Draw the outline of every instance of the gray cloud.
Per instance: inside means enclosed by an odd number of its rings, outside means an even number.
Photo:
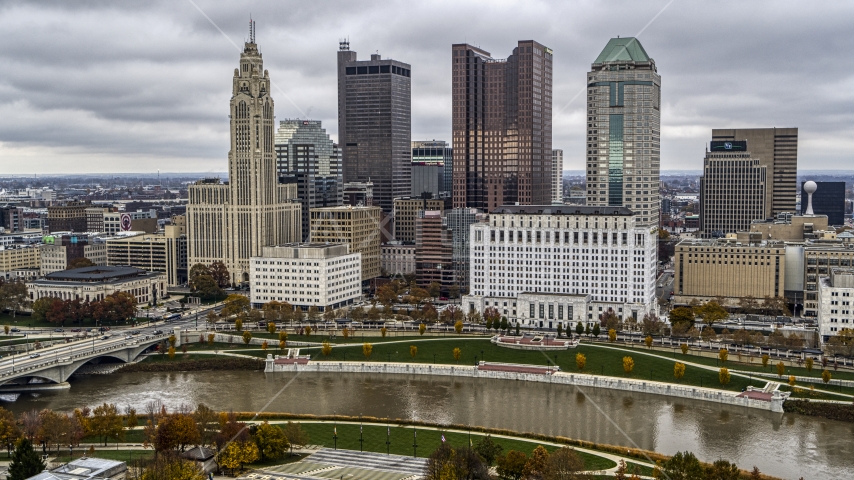
[[[225,171],[228,146],[227,105],[238,51],[189,1],[123,2],[0,2],[0,173],[179,171]],[[587,69],[611,36],[635,36],[668,2],[664,0],[653,2],[375,2],[254,2],[246,5],[206,0],[193,0],[240,47],[245,40],[250,11],[257,24],[257,39],[274,83],[282,90],[273,90],[278,118],[298,117],[307,112],[335,136],[337,129],[335,62],[338,39],[347,35],[361,58],[375,52],[413,65],[413,139],[450,139],[450,44],[466,42],[481,46],[498,58],[507,57],[518,40],[532,38],[554,48],[554,148],[564,148],[567,169],[583,169],[585,95],[568,102],[583,88]],[[711,128],[743,126],[796,126],[800,128],[801,168],[849,169],[854,134],[854,81],[849,56],[854,5],[842,2],[812,8],[796,2],[675,1],[639,36],[644,47],[656,61],[663,80],[662,161],[663,169],[699,169]]]

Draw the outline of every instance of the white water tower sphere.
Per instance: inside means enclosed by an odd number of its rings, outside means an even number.
[[[808,202],[807,207],[805,211],[805,215],[814,215],[812,204],[812,197],[813,193],[817,190],[817,184],[813,181],[807,181],[803,187],[804,191],[808,194]]]

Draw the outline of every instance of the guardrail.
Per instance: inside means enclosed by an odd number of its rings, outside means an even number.
[[[21,373],[36,370],[41,370],[47,367],[69,364],[76,359],[87,357],[93,357],[108,352],[125,349],[129,346],[137,345],[140,343],[146,343],[152,340],[160,340],[170,337],[166,334],[149,335],[147,340],[140,342],[127,342],[115,343],[105,347],[95,348],[91,351],[74,353],[64,355],[60,355],[59,351],[41,353],[40,355],[44,355],[48,356],[52,353],[55,354],[55,358],[34,365],[29,363],[23,366],[10,366],[6,371],[0,372],[0,377],[17,376]],[[22,360],[32,360],[28,357]],[[81,346],[80,344],[75,346]]]

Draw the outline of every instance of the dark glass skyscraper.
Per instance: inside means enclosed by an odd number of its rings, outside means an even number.
[[[373,205],[381,207],[387,214],[393,209],[393,198],[411,195],[411,96],[410,65],[373,54],[370,60],[358,61],[356,52],[349,50],[349,42],[340,42],[338,54],[338,107],[339,145],[342,151],[343,178],[345,183],[354,182],[373,182]]]
[[[817,215],[827,215],[828,219],[828,225],[840,226],[844,225],[845,207],[845,182],[816,182],[817,188],[812,197],[813,214]],[[800,188],[801,194],[801,215],[807,210],[807,203],[808,196],[803,187],[803,181]]]
[[[492,59],[488,52],[467,44],[452,45],[453,204],[455,208],[470,207],[490,211],[502,205],[522,204],[549,205],[552,200],[552,50],[532,40],[519,41],[512,55],[505,60]]]

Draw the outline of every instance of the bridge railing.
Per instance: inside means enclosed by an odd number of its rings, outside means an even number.
[[[0,373],[0,377],[17,376],[24,372],[44,369],[44,368],[66,363],[75,359],[87,357],[95,357],[101,354],[124,349],[130,346],[138,345],[142,343],[155,343],[160,340],[169,338],[169,334],[161,334],[157,335],[149,335],[147,340],[143,340],[140,342],[129,342],[114,343],[108,346],[96,347],[90,351],[73,353],[62,355],[60,351],[44,353],[46,361],[40,363],[23,365],[19,367],[15,366],[10,366]],[[56,354],[52,360],[48,356],[52,353]],[[22,360],[32,360],[34,359],[26,358]],[[74,346],[79,347],[83,345],[79,344]]]

